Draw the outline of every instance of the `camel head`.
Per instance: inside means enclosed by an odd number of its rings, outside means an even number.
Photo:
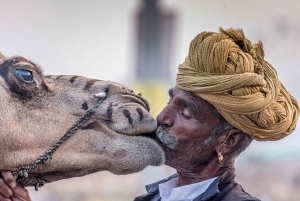
[[[57,142],[85,111],[94,106],[99,101],[93,95],[106,92],[106,98],[89,119],[65,142],[61,145],[53,155],[51,161],[41,166],[29,174],[29,177],[40,178],[52,182],[57,180],[86,175],[94,172],[107,170],[115,174],[127,174],[140,171],[149,165],[156,166],[161,165],[164,161],[164,153],[161,147],[152,139],[142,134],[154,132],[157,125],[155,119],[149,115],[149,106],[146,100],[128,88],[118,83],[87,78],[81,76],[59,75],[44,75],[40,68],[34,63],[20,56],[6,57],[0,53],[0,89],[1,93],[0,100],[1,105],[0,114],[0,170],[15,170],[34,161]]]

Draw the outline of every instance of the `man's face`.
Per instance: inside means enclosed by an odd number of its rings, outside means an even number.
[[[208,103],[194,94],[177,88],[169,89],[170,100],[168,104],[157,117],[157,121],[159,126],[156,132],[160,142],[164,148],[166,153],[166,160],[165,164],[175,168],[180,171],[196,169],[200,165],[204,165],[212,160],[212,158],[216,157],[216,153],[212,147],[205,145],[205,141],[210,137],[214,126],[218,118],[212,113],[213,106]]]

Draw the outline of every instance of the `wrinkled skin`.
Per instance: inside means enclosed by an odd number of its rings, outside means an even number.
[[[0,124],[0,170],[14,170],[35,160],[56,143],[87,109],[92,108],[99,100],[92,95],[102,92],[107,91],[107,97],[94,114],[84,125],[55,152],[51,161],[30,173],[28,177],[38,177],[51,182],[72,177],[81,176],[95,172],[106,170],[116,174],[127,174],[140,171],[149,165],[158,166],[164,162],[164,153],[160,146],[152,139],[137,135],[154,131],[157,125],[155,119],[149,115],[149,107],[147,101],[128,88],[117,83],[91,79],[79,76],[57,75],[43,75],[39,67],[33,63],[20,56],[6,57],[0,54],[0,101],[2,105],[1,109]]]
[[[226,170],[234,168],[234,158],[227,157],[227,155],[236,145],[245,140],[245,133],[237,129],[227,130],[222,131],[222,132],[213,143],[213,146],[208,146],[206,142],[210,139],[213,129],[217,122],[217,117],[213,110],[213,106],[209,103],[192,93],[175,87],[169,91],[170,99],[168,104],[157,117],[157,122],[159,126],[157,130],[157,136],[166,153],[166,159],[165,164],[176,169],[178,174],[178,186],[181,186],[195,183],[218,176],[225,172]],[[224,160],[220,163],[217,156],[218,153],[222,153]]]
[[[180,172],[196,172],[200,170],[202,165],[203,168],[209,163],[217,159],[215,148],[205,145],[205,140],[209,138],[218,118],[212,112],[212,105],[203,100],[192,93],[176,88],[170,89],[170,100],[168,104],[157,117],[157,121],[159,125],[157,135],[161,142],[166,154],[166,159],[165,164],[175,168]],[[166,140],[166,138],[177,139],[173,142],[168,144],[170,140]],[[165,128],[160,131],[163,124]],[[209,170],[214,171],[215,167]]]

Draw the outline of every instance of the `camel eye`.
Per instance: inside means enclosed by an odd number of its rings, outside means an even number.
[[[31,82],[35,81],[33,79],[32,73],[29,71],[21,69],[15,69],[14,71],[17,76],[21,79],[27,82]]]

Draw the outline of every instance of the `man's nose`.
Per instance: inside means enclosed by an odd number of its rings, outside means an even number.
[[[172,126],[173,123],[172,116],[170,113],[170,109],[169,111],[168,106],[167,106],[158,114],[157,118],[157,122],[159,126],[160,125]]]

